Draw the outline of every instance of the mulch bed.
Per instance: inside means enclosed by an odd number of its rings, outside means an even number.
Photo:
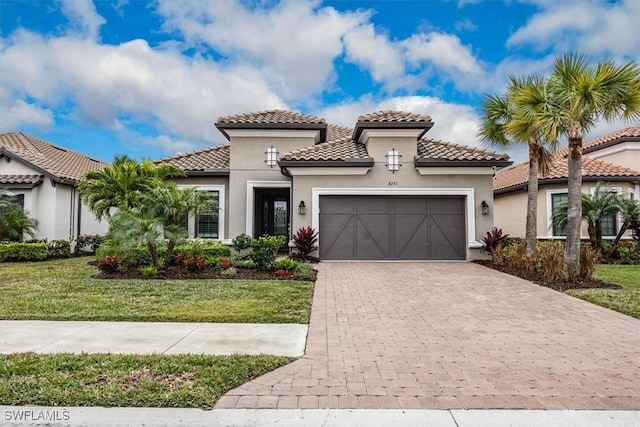
[[[529,273],[525,271],[514,268],[504,264],[496,265],[493,261],[483,260],[476,260],[474,262],[501,272],[509,274],[558,291],[565,291],[571,289],[591,289],[595,288],[614,289],[621,289],[619,285],[609,283],[594,278],[590,279],[580,279],[582,278],[559,280],[550,280],[543,277],[541,273],[535,272]]]
[[[150,277],[146,277],[141,274],[135,269],[124,271],[118,271],[111,273],[101,272],[91,277],[98,279],[160,279],[164,280],[175,279],[179,280],[190,279],[229,279],[222,276],[221,272],[216,271],[210,268],[206,268],[202,271],[198,272],[194,272],[182,267],[176,266],[169,266],[154,276]],[[285,278],[279,278],[276,274],[276,270],[237,269],[237,275],[230,279],[261,280],[294,280],[293,277]]]

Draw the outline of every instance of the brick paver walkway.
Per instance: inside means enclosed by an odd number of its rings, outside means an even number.
[[[216,408],[408,408],[444,409],[467,408],[578,409],[640,409],[640,321],[528,282],[470,263],[321,263],[314,297],[306,355],[293,363],[228,392],[219,401]]]

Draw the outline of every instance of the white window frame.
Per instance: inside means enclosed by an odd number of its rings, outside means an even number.
[[[615,215],[616,221],[616,233],[613,235],[602,236],[603,240],[611,239],[615,239],[618,232],[622,226],[623,222],[621,215],[619,213]],[[604,185],[619,196],[624,197],[624,192],[622,187],[611,187]],[[590,194],[593,195],[595,191],[595,186],[590,188]],[[631,189],[630,193],[633,191]]]
[[[257,188],[289,188],[290,200],[291,202],[291,181],[247,181],[246,210],[246,215],[245,234],[253,237],[254,219],[254,213],[255,197],[254,190]],[[291,216],[291,211],[287,213]]]
[[[192,185],[182,184],[176,186],[179,188],[193,188],[197,191],[218,191],[218,238],[213,240],[223,241],[225,238],[225,212],[224,208],[225,204],[225,185]],[[189,219],[189,238],[195,238],[195,216],[191,215]]]
[[[552,195],[559,194],[568,194],[568,188],[563,189],[546,190],[547,221],[547,231],[546,236],[541,236],[542,238],[555,239],[566,239],[566,236],[555,236],[553,233],[553,228],[552,219],[553,215],[552,202]],[[581,236],[582,239],[582,219],[580,224]]]

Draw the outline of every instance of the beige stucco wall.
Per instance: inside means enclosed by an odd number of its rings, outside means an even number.
[[[603,155],[599,152],[589,153],[584,156],[592,157],[617,165],[629,168],[640,172],[640,149],[631,150],[630,148],[625,150],[616,152],[609,154]]]
[[[495,196],[495,210],[496,226],[502,228],[504,233],[509,233],[511,236],[524,238],[525,234],[527,194],[525,190],[521,189],[516,191]],[[567,184],[551,184],[549,185],[540,185],[538,195],[537,238],[554,238],[550,225],[550,217],[549,213],[550,207],[551,194],[555,192],[567,192]],[[607,184],[616,189],[620,189],[625,198],[629,198],[631,192],[635,192],[635,185],[627,182],[612,182]],[[583,182],[582,189],[582,193],[590,193],[597,183],[593,182]],[[588,238],[588,234],[586,225],[583,221],[581,234],[584,239]],[[622,221],[619,218],[618,227]],[[626,235],[630,235],[628,231]]]

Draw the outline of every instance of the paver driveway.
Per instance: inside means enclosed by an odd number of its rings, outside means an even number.
[[[306,354],[299,360],[231,391],[219,400],[217,408],[412,408],[633,409],[640,409],[640,321],[627,316],[471,263],[321,263],[314,296]]]

